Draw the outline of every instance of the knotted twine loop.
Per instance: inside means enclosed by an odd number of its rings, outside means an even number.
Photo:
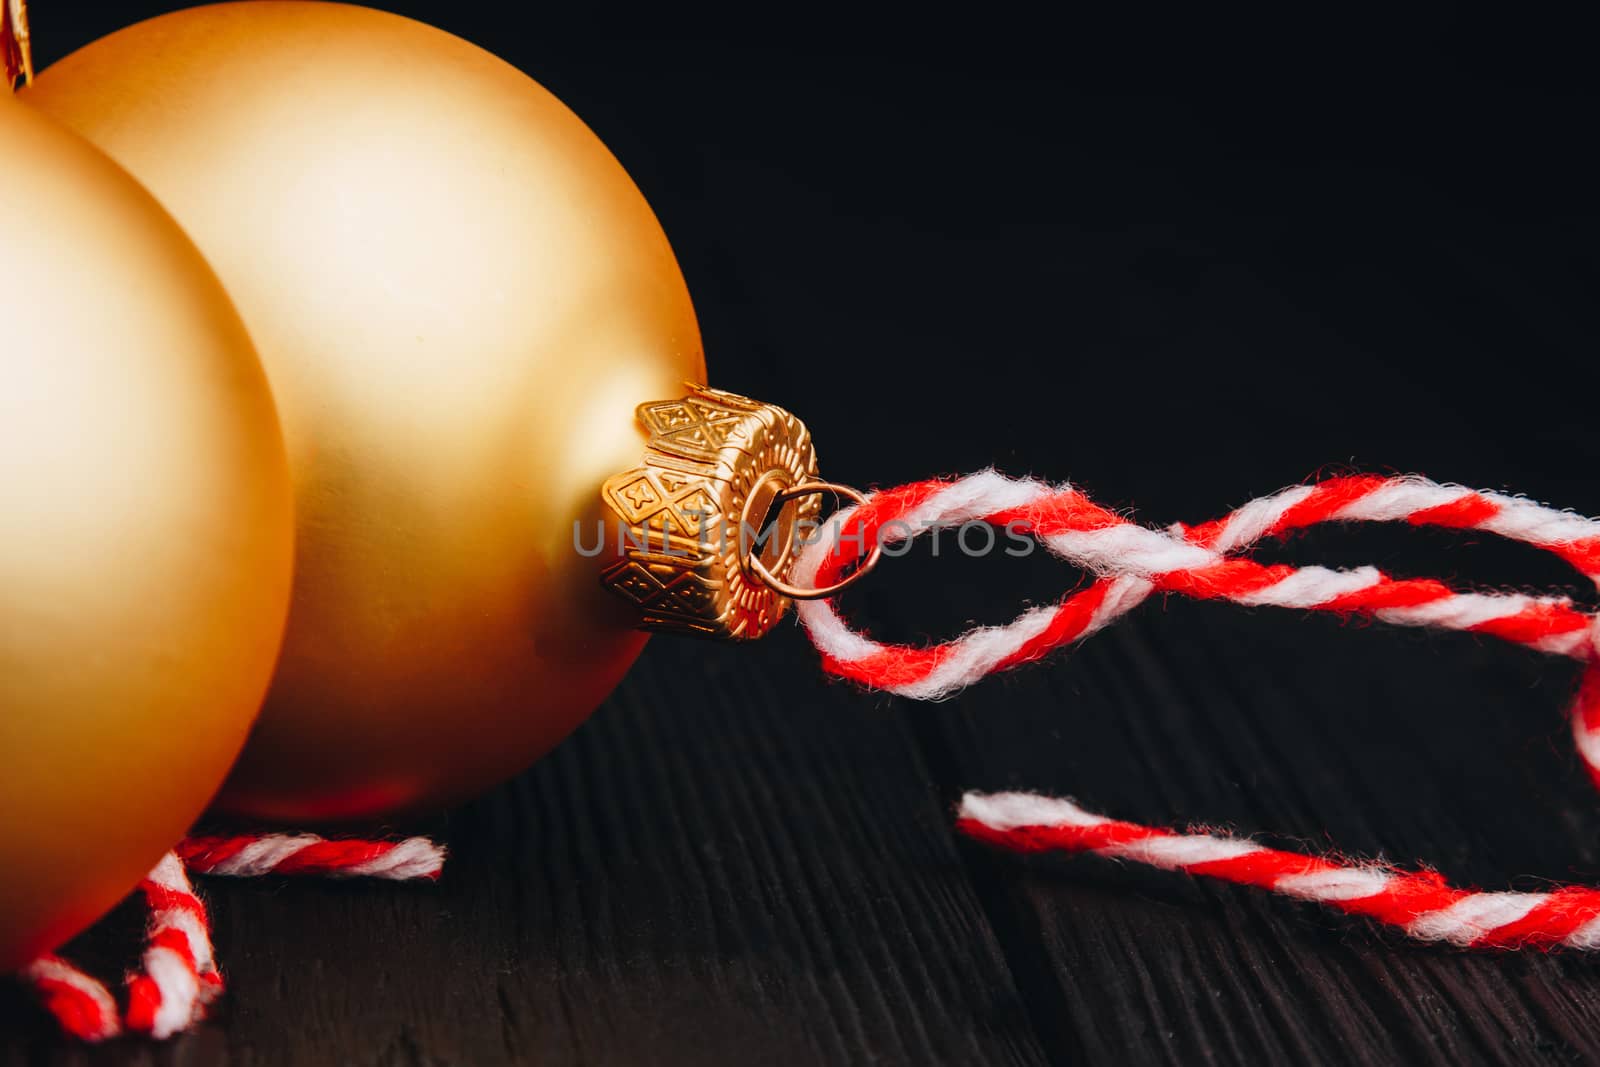
[[[188,872],[221,876],[310,875],[334,878],[368,877],[389,880],[437,880],[442,870],[446,849],[423,837],[376,841],[321,838],[312,834],[250,834],[188,837],[162,859],[137,888],[147,911],[144,951],[138,969],[126,976],[126,1014],[119,1017],[117,1000],[103,983],[55,954],[43,956],[18,973],[64,1033],[90,1043],[115,1037],[127,1030],[163,1040],[197,1026],[225,987],[214,956],[207,910],[189,882]]]
[[[1400,625],[1486,634],[1586,664],[1570,716],[1575,745],[1594,783],[1600,787],[1600,619],[1561,596],[1459,591],[1439,580],[1394,578],[1371,566],[1348,569],[1261,564],[1241,554],[1262,540],[1325,522],[1401,522],[1491,533],[1550,551],[1600,586],[1600,522],[1509,495],[1441,484],[1419,477],[1348,476],[1287,488],[1202,525],[1149,529],[1103,507],[1069,485],[1053,486],[986,470],[964,478],[914,483],[870,495],[863,504],[835,514],[796,560],[793,580],[802,585],[829,585],[871,545],[895,546],[924,533],[979,522],[1031,535],[1056,555],[1096,575],[1095,581],[1053,605],[1028,610],[1006,625],[974,629],[950,641],[923,647],[879,643],[849,627],[829,600],[802,602],[796,608],[828,671],[872,688],[920,700],[941,700],[991,674],[1041,657],[1099,631],[1156,592],[1365,617]],[[1572,886],[1546,893],[1494,893],[1450,888],[1437,874],[1331,861],[1267,848],[1246,840],[1139,826],[1094,815],[1066,800],[1030,793],[968,794],[961,801],[958,826],[974,837],[1014,850],[1086,852],[1262,888],[1394,925],[1415,938],[1477,947],[1600,948],[1600,890]]]

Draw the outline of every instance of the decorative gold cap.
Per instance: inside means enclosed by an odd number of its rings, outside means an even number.
[[[636,416],[649,434],[643,465],[605,480],[601,495],[621,527],[609,532],[623,548],[622,556],[603,571],[603,585],[641,607],[643,628],[725,638],[757,638],[768,632],[781,618],[790,601],[749,570],[748,552],[773,576],[785,577],[804,533],[817,527],[821,501],[812,489],[802,495],[788,493],[816,482],[817,464],[809,431],[800,420],[781,408],[691,383],[684,398],[639,405]]]

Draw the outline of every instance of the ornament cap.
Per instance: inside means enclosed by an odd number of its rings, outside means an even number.
[[[636,416],[649,437],[642,464],[605,480],[601,495],[617,526],[607,532],[619,554],[601,573],[604,586],[641,608],[640,628],[732,639],[758,638],[772,629],[790,604],[782,583],[805,536],[819,527],[817,463],[810,433],[801,421],[783,408],[689,382],[687,396],[639,405]]]

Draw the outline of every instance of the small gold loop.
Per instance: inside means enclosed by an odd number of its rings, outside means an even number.
[[[746,502],[741,521],[740,567],[746,574],[780,595],[795,600],[814,600],[833,596],[851,585],[875,568],[882,556],[883,546],[875,542],[863,560],[847,577],[829,586],[805,589],[791,585],[772,575],[756,553],[743,544],[743,532],[748,526],[750,508],[754,498],[753,494]],[[865,495],[852,487],[826,481],[812,480],[789,487],[774,495],[768,506],[779,505],[800,497],[823,493],[831,493],[850,500],[857,505],[866,504]]]

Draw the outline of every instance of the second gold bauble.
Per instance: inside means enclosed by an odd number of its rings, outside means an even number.
[[[91,145],[21,105],[0,85],[0,156],[7,164],[0,206],[0,873],[0,976],[76,933],[127,893],[205,808],[241,748],[272,674],[289,598],[292,536],[291,497],[283,447],[267,384],[243,325],[218,280],[180,228],[134,180]]]
[[[670,247],[644,198],[605,147],[571,112],[526,76],[475,46],[414,21],[357,7],[316,3],[242,3],[188,10],[142,23],[96,42],[44,72],[24,99],[85,135],[149,186],[205,252],[237,304],[265,364],[283,420],[298,508],[297,570],[285,651],[262,718],[223,796],[226,807],[268,818],[350,818],[456,800],[516,771],[559,741],[612,689],[644,643],[627,610],[597,588],[594,563],[573,551],[573,521],[599,519],[598,484],[638,461],[643,443],[632,411],[705,376],[694,312]]]

